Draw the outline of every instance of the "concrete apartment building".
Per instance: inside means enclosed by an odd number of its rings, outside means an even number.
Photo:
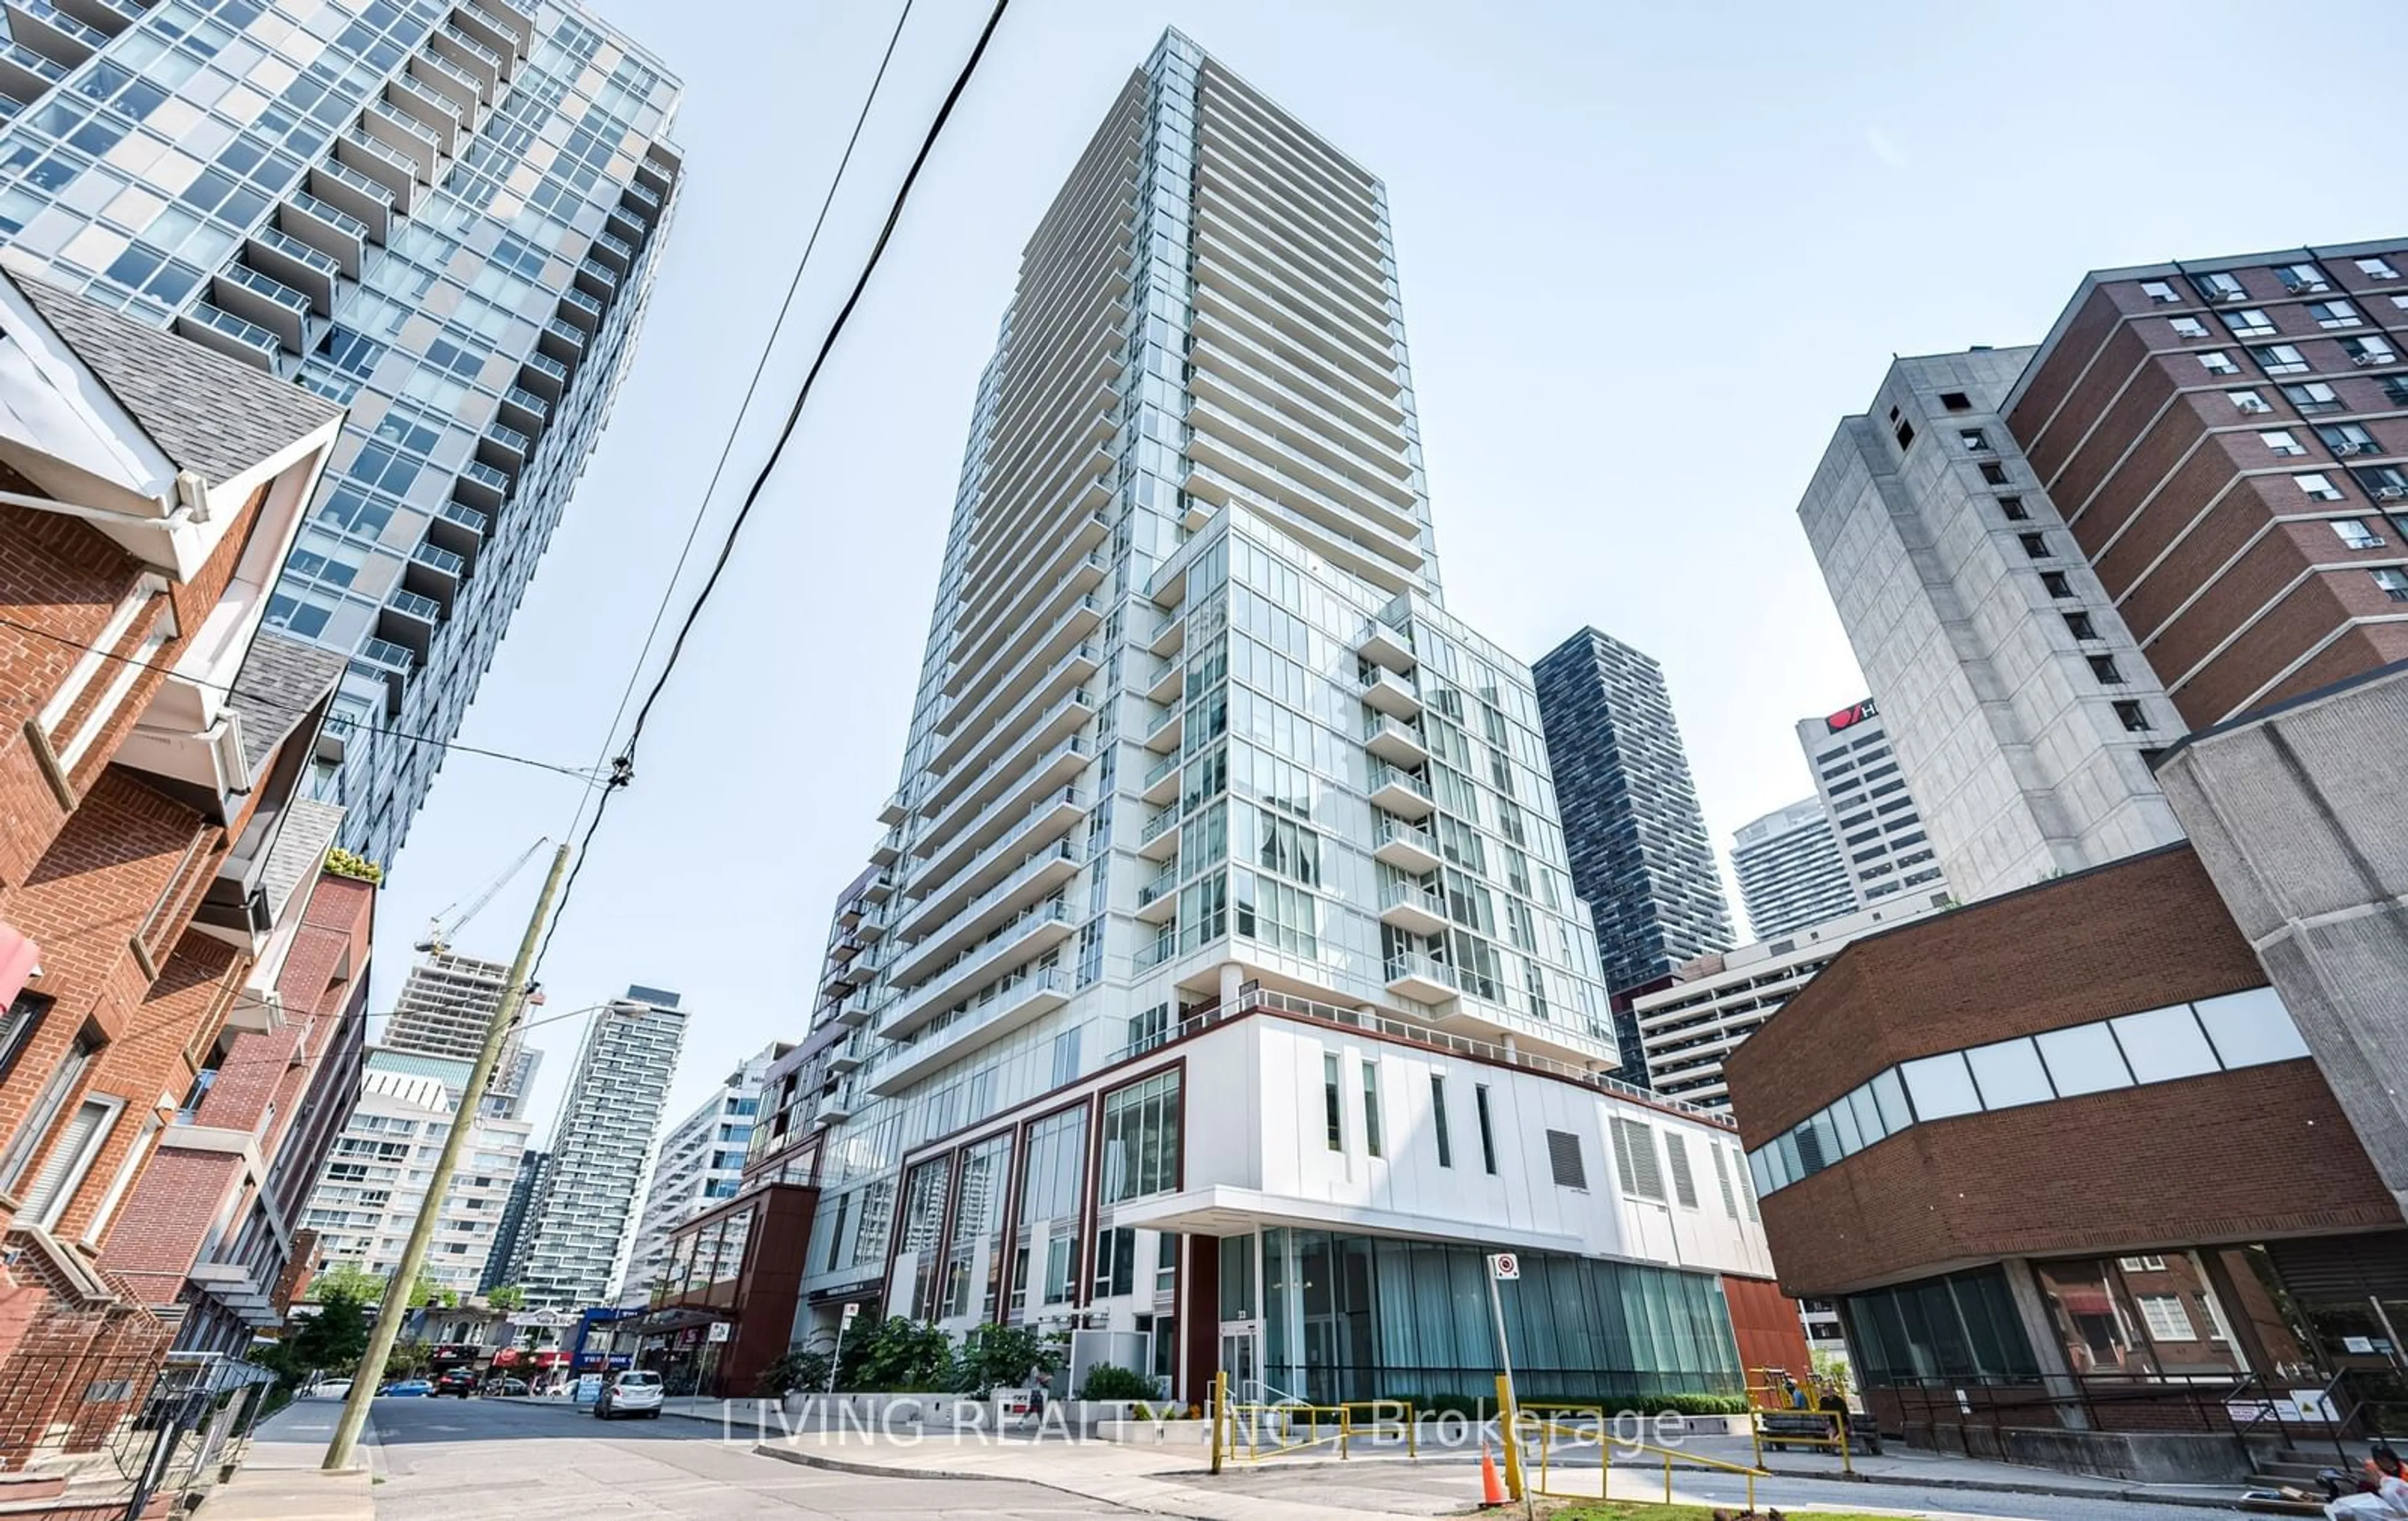
[[[531,1200],[514,1275],[532,1309],[577,1309],[604,1304],[618,1283],[688,1018],[676,993],[631,985],[625,997],[607,1002],[592,1018],[548,1149],[551,1160]]]
[[[1859,908],[1870,907],[1899,895],[1945,891],[1944,875],[1874,700],[1870,697],[1827,716],[1799,720],[1795,728]]]
[[[2408,1090],[2389,1076],[2408,1038],[2408,820],[2400,757],[2408,745],[2408,239],[2098,272],[2086,279],[2003,405],[2037,471],[2064,506],[2070,529],[2196,734],[2160,760],[2158,778],[2234,916],[2258,952],[2395,1199],[2408,1205]]]
[[[1829,815],[1819,797],[1808,797],[1750,822],[1734,833],[1732,861],[1752,933],[1761,941],[1786,936],[1808,926],[1852,911],[1859,901]]]
[[[2120,614],[2114,591],[2093,571],[2042,471],[2026,459],[2001,413],[2032,350],[1982,350],[1895,361],[1867,413],[1842,420],[1798,509],[1859,664],[1887,719],[1891,741],[1948,883],[1968,901],[2182,839],[2182,829],[2149,770],[2149,757],[2180,738],[2186,725]]]
[[[1728,947],[1735,939],[1721,881],[1660,666],[1642,653],[1591,627],[1575,635],[1532,667],[1575,891],[1591,911],[1598,940],[1600,967],[1612,1001],[1623,1078],[1643,1083],[1644,1059],[1627,996],[1659,982],[1685,961]]]
[[[459,1106],[473,1063],[375,1046],[367,1052],[354,1112],[330,1151],[300,1224],[317,1233],[318,1271],[347,1264],[381,1276],[396,1271],[449,1128],[461,1120]],[[528,1122],[487,1112],[475,1118],[468,1146],[441,1205],[423,1275],[436,1287],[467,1297],[480,1289],[532,1127]]]
[[[630,360],[682,172],[668,133],[680,88],[657,62],[582,9],[523,0],[334,0],[202,7],[109,0],[18,12],[0,77],[0,261],[351,408],[344,435],[269,605],[269,623],[347,660],[336,715],[352,725],[312,780],[314,796],[345,805],[343,845],[390,862],[444,754],[379,731],[446,739],[454,734],[585,464]]]
[[[961,1332],[992,1322],[1079,1328],[1071,1373],[1101,1357],[1147,1370],[1180,1399],[1199,1399],[1213,1372],[1317,1399],[1367,1397],[1398,1383],[1469,1395],[1493,1383],[1484,1308],[1438,1288],[1501,1245],[1522,1248],[1525,1285],[1557,1310],[1514,1346],[1526,1388],[1735,1388],[1743,1358],[1804,1358],[1755,1342],[1770,1267],[1735,1191],[1727,1123],[1614,1083],[1617,1050],[1588,912],[1574,893],[1529,674],[1447,610],[1440,589],[1383,187],[1363,167],[1174,31],[1125,81],[1026,246],[1015,297],[980,387],[900,777],[867,883],[849,889],[821,985],[823,1015],[766,1095],[762,1161],[818,1163],[801,1310],[771,1308],[808,1339],[853,1301]],[[1676,1344],[1633,1340],[1622,1307],[1647,1302],[1690,1329]]]
[[[409,969],[380,1042],[394,1050],[472,1063],[480,1053],[491,1021],[500,1006],[509,972],[509,966],[440,949],[429,953]],[[521,1112],[538,1054],[523,1048],[522,1031],[514,1028],[506,1035],[489,1083],[487,1105],[515,1117]]]
[[[681,1225],[715,1203],[734,1197],[741,1182],[765,1082],[772,1064],[793,1048],[785,1042],[773,1042],[731,1070],[713,1093],[663,1137],[656,1150],[651,1182],[616,1297],[622,1302],[643,1302],[664,1270],[672,1235]]]
[[[523,1245],[533,1203],[551,1164],[550,1153],[531,1148],[522,1153],[518,1173],[506,1202],[486,1267],[478,1286],[480,1295],[506,1284],[515,1284],[523,1257]]]
[[[1947,894],[1925,889],[1889,898],[1878,906],[1822,918],[1774,940],[1761,940],[1692,961],[1676,972],[1670,985],[1639,997],[1634,1005],[1654,1090],[1663,1095],[1721,1112],[1729,1112],[1730,1098],[1724,1066],[1729,1053],[1774,1015],[1843,948],[1856,940],[1947,907]]]
[[[1856,1374],[1880,1424],[1953,1450],[2142,1478],[2243,1477],[2252,1460],[2238,1430],[2254,1402],[2325,1389],[2343,1411],[2396,1387],[2395,1328],[2408,1319],[2408,1231],[2286,1007],[2190,847],[2176,844],[1856,940],[1728,1060],[1728,1083],[1785,1291],[1837,1302]]]
[[[154,1386],[175,1329],[145,1301],[181,1299],[184,1284],[135,1290],[103,1266],[185,1097],[235,1035],[288,1029],[282,1010],[245,989],[279,930],[269,872],[340,674],[332,660],[261,639],[268,592],[342,426],[338,407],[146,325],[33,281],[0,278],[0,1471],[33,1474],[50,1454],[96,1452]],[[212,1249],[171,1265],[179,1281],[222,1260]]]

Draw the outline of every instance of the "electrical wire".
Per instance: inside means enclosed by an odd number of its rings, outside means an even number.
[[[607,814],[610,800],[632,781],[635,755],[647,722],[683,653],[686,644],[730,562],[735,546],[796,430],[804,406],[882,261],[917,182],[953,113],[970,82],[1010,2],[996,0],[977,40],[944,97],[894,196],[888,211],[859,274],[828,329],[788,409],[773,446],[757,471],[724,534],[710,571],[678,627],[665,661],[638,709],[624,745],[610,762],[610,776],[603,783],[528,977],[533,983],[576,888],[594,839]]]
[[[577,768],[366,723],[360,720],[329,715],[328,725],[394,738],[408,742],[433,746],[438,749],[519,764],[598,784],[598,768]],[[173,666],[146,662],[0,615],[0,626],[5,626],[147,671],[173,675]],[[237,685],[184,676],[178,678],[194,685],[232,696],[238,693]]]

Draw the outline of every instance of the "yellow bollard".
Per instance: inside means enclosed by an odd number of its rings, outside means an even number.
[[[1501,1375],[1496,1380],[1502,1426],[1508,1497],[1517,1500],[1524,1498],[1525,1487],[1518,1437],[1518,1413],[1513,1403],[1511,1380]]]
[[[1339,1440],[1341,1460],[1345,1460],[1351,1456],[1351,1408],[1343,1406],[1339,1410],[1340,1421],[1340,1436]]]
[[[1220,1369],[1214,1375],[1210,1472],[1217,1475],[1221,1472],[1224,1456],[1223,1423],[1229,1417],[1227,1372]]]

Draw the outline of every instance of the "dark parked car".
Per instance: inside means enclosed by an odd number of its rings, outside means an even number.
[[[458,1367],[444,1370],[435,1381],[435,1396],[456,1395],[465,1399],[477,1393],[478,1378],[474,1369]]]

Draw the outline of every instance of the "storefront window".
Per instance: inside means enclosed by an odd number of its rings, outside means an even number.
[[[2001,1270],[1992,1267],[1850,1296],[1840,1303],[1859,1376],[1869,1387],[1942,1380],[2029,1381],[2039,1371]]]
[[[2247,1361],[2236,1345],[2227,1313],[2197,1259],[2184,1251],[2105,1258],[2036,1263],[2033,1270],[2049,1320],[2064,1345],[2069,1367],[2078,1374],[2178,1378],[2247,1371]]]

